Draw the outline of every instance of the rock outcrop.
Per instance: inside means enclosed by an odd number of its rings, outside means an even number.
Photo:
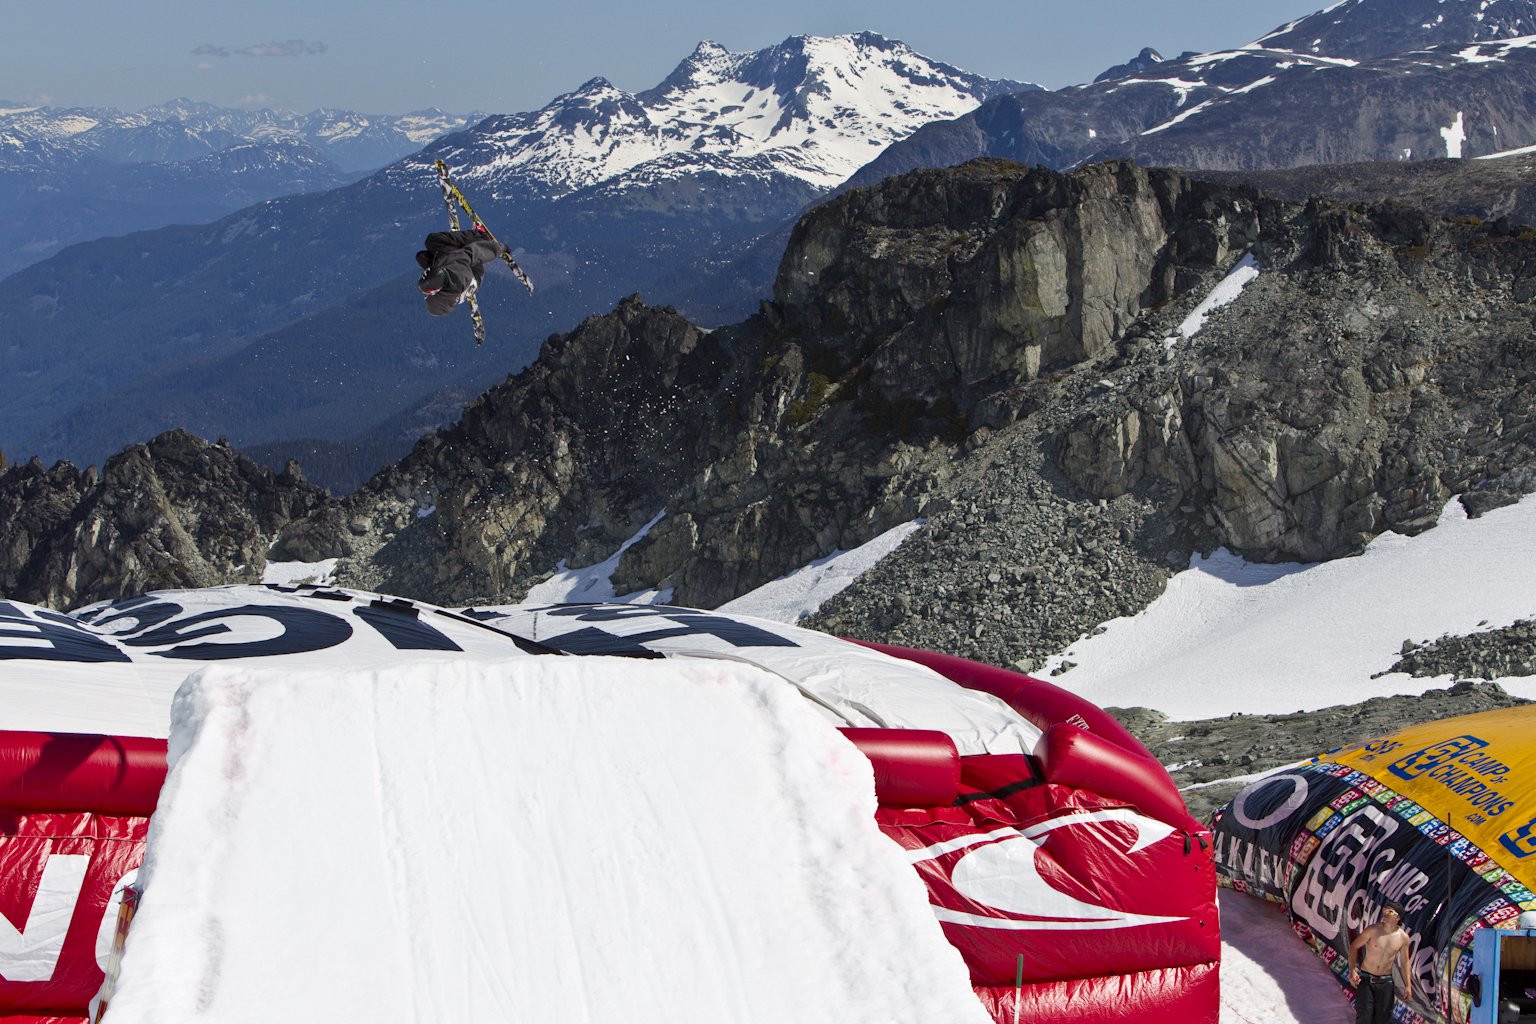
[[[1145,606],[1194,551],[1226,546],[1258,560],[1322,559],[1351,554],[1382,530],[1422,531],[1455,494],[1475,513],[1536,489],[1531,420],[1536,394],[1532,297],[1536,292],[1536,233],[1504,221],[1444,220],[1396,203],[1287,202],[1244,185],[1112,162],[1065,175],[997,160],[919,172],[839,196],[801,219],[781,263],[773,299],[752,319],[708,332],[635,297],[547,342],[537,363],[469,404],[460,423],[423,438],[410,455],[349,496],[307,509],[298,497],[235,535],[279,533],[274,558],[340,557],[339,582],[450,604],[513,602],[558,566],[599,563],[652,524],[618,559],[617,590],[670,589],[676,603],[713,606],[813,560],[921,516],[927,525],[812,620],[823,628],[1031,668],[1096,624]],[[8,560],[6,585],[60,604],[83,592],[68,558]],[[1193,334],[1179,325],[1244,256],[1257,263],[1257,278]],[[82,517],[95,500],[71,469],[36,495],[34,517]],[[185,564],[216,575],[251,561],[182,527],[195,542]],[[133,574],[104,563],[97,576],[148,581],[138,553]]]
[[[268,547],[281,526],[318,508],[325,493],[303,481],[295,468],[281,475],[271,473],[223,444],[210,444],[182,431],[168,431],[144,445],[132,446],[110,459],[99,473],[94,466],[82,471],[64,461],[47,470],[36,461],[11,467],[0,475],[0,595],[64,609],[93,601],[131,596],[148,590],[260,581]]]

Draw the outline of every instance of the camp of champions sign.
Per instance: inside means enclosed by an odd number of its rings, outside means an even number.
[[[1511,709],[1416,727],[1387,738],[1349,748],[1302,767],[1269,775],[1246,788],[1218,815],[1214,829],[1218,877],[1234,888],[1285,904],[1297,930],[1346,984],[1348,944],[1379,916],[1382,905],[1392,899],[1404,905],[1414,980],[1414,999],[1405,1009],[1412,1021],[1466,1020],[1471,1000],[1463,988],[1471,968],[1470,937],[1478,927],[1510,926],[1522,910],[1536,909],[1531,880],[1536,867],[1536,791],[1536,709]]]

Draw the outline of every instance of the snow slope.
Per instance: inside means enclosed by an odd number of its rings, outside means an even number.
[[[113,1024],[371,1021],[679,1024],[987,1022],[960,958],[933,922],[925,889],[894,844],[877,831],[870,764],[791,689],[758,670],[731,664],[540,658],[499,665],[462,663],[335,674],[208,669],[188,680],[173,706],[170,774],[151,831],[140,902],[109,1014]]]
[[[1435,529],[1413,538],[1390,533],[1378,537],[1360,556],[1313,565],[1253,565],[1226,551],[1193,560],[1190,569],[1174,578],[1160,598],[1137,616],[1114,620],[1049,661],[1041,674],[1103,706],[1147,706],[1183,720],[1233,713],[1288,713],[1362,701],[1372,696],[1419,693],[1448,685],[1452,679],[1383,675],[1399,657],[1404,640],[1420,643],[1444,636],[1504,627],[1536,614],[1536,494],[1517,503],[1468,520],[1458,501],[1448,503]],[[1536,699],[1536,678],[1499,680],[1512,694]]]

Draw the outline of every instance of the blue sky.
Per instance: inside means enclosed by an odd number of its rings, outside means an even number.
[[[783,0],[741,5],[709,0],[653,0],[648,4],[607,0],[449,0],[443,4],[392,0],[267,0],[229,5],[207,0],[77,0],[68,6],[7,4],[5,33],[0,39],[0,100],[34,104],[115,106],[129,111],[180,96],[227,106],[261,106],[308,111],[325,105],[381,114],[436,106],[451,111],[512,112],[531,109],[599,74],[628,91],[654,86],[704,38],[736,51],[758,50],[796,34],[828,35],[870,30],[901,40],[930,57],[991,77],[1035,81],[1054,89],[1088,79],[1150,45],[1166,55],[1238,45],[1324,5],[1322,0],[1276,3],[1242,0]]]

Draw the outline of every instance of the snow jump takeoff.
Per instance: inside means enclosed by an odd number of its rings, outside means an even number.
[[[484,274],[485,263],[499,258],[505,261],[516,277],[531,293],[533,289],[530,279],[513,259],[507,247],[495,238],[475,213],[452,179],[444,162],[438,159],[435,165],[448,213],[451,231],[430,233],[426,238],[424,249],[416,254],[416,260],[423,270],[417,284],[424,296],[428,313],[435,316],[445,315],[462,302],[468,302],[474,324],[476,345],[484,344],[485,326],[475,296]],[[459,230],[458,210],[460,206],[474,224],[472,232]]]

